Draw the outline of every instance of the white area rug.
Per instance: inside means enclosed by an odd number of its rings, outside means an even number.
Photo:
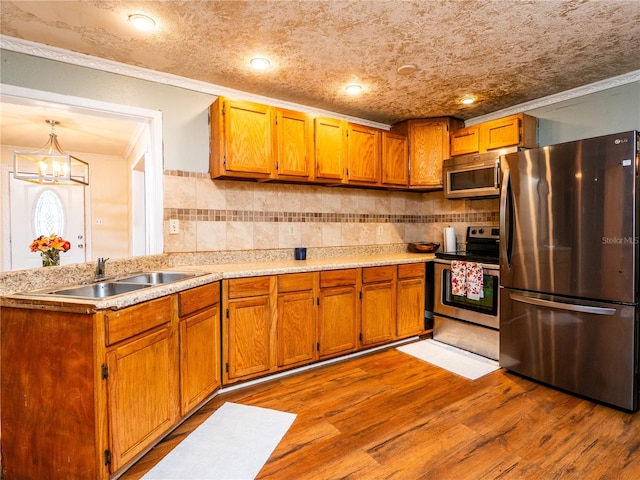
[[[146,480],[247,480],[255,478],[296,418],[295,414],[257,407],[237,404],[227,402],[167,455],[142,478]]]
[[[397,349],[427,362],[469,379],[474,380],[500,368],[498,362],[457,348],[431,339],[428,339],[398,347]]]

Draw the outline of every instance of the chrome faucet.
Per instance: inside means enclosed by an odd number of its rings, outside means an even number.
[[[106,261],[110,259],[109,258],[105,258],[99,257],[97,262],[96,269],[96,274],[95,278],[96,280],[103,279],[105,276],[105,267]]]

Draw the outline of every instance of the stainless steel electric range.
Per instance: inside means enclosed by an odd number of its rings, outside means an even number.
[[[495,360],[499,358],[499,253],[499,228],[491,226],[468,226],[466,236],[466,248],[465,252],[447,253],[436,253],[434,264],[434,288],[433,311],[434,326],[433,339]],[[466,269],[471,263],[477,273],[479,266],[482,270],[482,279],[476,279],[481,287],[480,295],[460,295],[456,288],[452,288],[452,280],[460,276],[460,269]]]

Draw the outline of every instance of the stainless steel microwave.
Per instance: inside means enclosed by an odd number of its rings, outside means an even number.
[[[502,150],[470,155],[460,156],[444,160],[443,166],[444,186],[445,197],[451,199],[486,197],[498,197],[500,190],[500,157],[506,153],[517,150],[516,149]]]

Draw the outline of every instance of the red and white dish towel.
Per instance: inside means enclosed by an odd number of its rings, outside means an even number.
[[[464,296],[472,300],[478,300],[483,297],[483,269],[480,263],[460,261],[451,261],[451,295]]]

